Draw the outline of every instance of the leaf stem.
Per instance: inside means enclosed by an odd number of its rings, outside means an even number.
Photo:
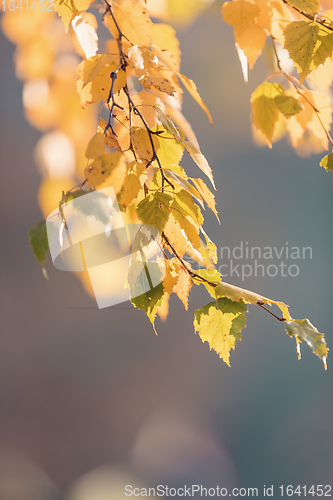
[[[286,322],[286,319],[284,318],[279,317],[272,312],[264,306],[264,302],[262,302],[258,301],[257,304],[258,305],[264,310],[270,314],[274,317],[280,322]]]

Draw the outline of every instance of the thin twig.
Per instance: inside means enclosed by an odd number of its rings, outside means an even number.
[[[108,129],[111,128],[111,130],[114,136],[117,137],[117,135],[114,130],[112,125],[113,111],[115,107],[119,108],[119,109],[123,110],[123,108],[115,102],[114,91],[114,85],[117,78],[117,73],[116,71],[112,71],[110,75],[112,81],[110,90],[109,95],[106,101],[105,101],[108,107],[109,111],[109,117],[108,122],[104,130],[104,134],[106,134]],[[109,105],[111,99],[112,102],[111,109]]]
[[[180,262],[185,271],[193,278],[195,278],[203,282],[205,282],[211,286],[215,288],[216,287],[218,283],[215,283],[208,280],[199,275],[186,265],[185,261],[179,256],[176,250],[170,241],[167,237],[163,231],[162,233],[162,238],[169,247],[174,255]]]
[[[264,306],[264,302],[262,302],[258,301],[257,304],[258,305],[264,310],[270,314],[274,317],[280,322],[286,322],[286,320],[285,318],[281,318],[276,315]]]

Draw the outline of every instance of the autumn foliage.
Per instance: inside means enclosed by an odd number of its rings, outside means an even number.
[[[144,311],[154,326],[156,315],[167,318],[170,294],[175,293],[187,309],[189,291],[194,284],[211,294],[211,301],[195,312],[194,329],[228,365],[230,352],[241,338],[247,304],[277,306],[282,314],[274,317],[286,326],[287,333],[295,338],[299,357],[301,341],[305,341],[326,365],[327,349],[323,335],[307,320],[293,320],[285,304],[224,282],[216,268],[217,254],[215,245],[203,229],[203,208],[208,207],[218,217],[214,195],[215,186],[212,172],[190,124],[181,112],[183,91],[188,92],[212,122],[212,118],[193,81],[181,73],[181,53],[174,28],[164,22],[168,2],[146,2],[142,0],[107,0],[96,6],[89,0],[53,0],[54,10],[24,10],[19,7],[2,15],[2,26],[5,33],[17,46],[15,57],[16,74],[24,83],[23,98],[25,114],[30,124],[44,133],[36,146],[36,158],[44,176],[37,196],[44,216],[73,196],[110,186],[114,188],[121,211],[128,222],[150,224],[159,230],[163,247],[163,258],[157,264],[165,267],[164,281],[152,290],[131,300],[134,306]],[[223,20],[233,27],[237,51],[245,79],[264,49],[271,55],[272,71],[251,95],[252,116],[255,140],[270,146],[287,133],[293,147],[301,154],[324,151],[333,145],[330,133],[332,109],[328,91],[333,79],[333,11],[327,10],[329,2],[320,3],[316,0],[231,0],[222,5]],[[42,221],[30,231],[30,240],[37,258],[43,265],[48,251],[45,225]],[[191,178],[181,165],[183,154],[189,154],[199,171]],[[98,32],[102,23],[109,31],[109,39],[103,48],[98,46]],[[333,156],[329,152],[320,164],[332,171]],[[80,278],[88,291],[90,285],[85,273]],[[137,277],[130,268],[129,275],[134,285]],[[163,17],[157,22],[152,21],[152,16]]]

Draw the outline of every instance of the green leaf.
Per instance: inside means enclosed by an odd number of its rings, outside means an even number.
[[[319,1],[317,0],[287,0],[287,4],[296,8],[299,10],[313,15],[317,14],[320,8]]]
[[[162,232],[169,216],[170,212],[170,202],[172,201],[172,197],[164,193],[158,192],[149,196],[143,199],[138,205],[136,210],[139,218],[144,224],[151,225],[157,228],[161,232]]]
[[[33,249],[34,254],[39,263],[43,266],[47,255],[49,251],[49,247],[46,228],[46,221],[41,221],[34,226],[28,233],[29,242]]]
[[[296,21],[289,24],[284,31],[285,41],[285,49],[287,49],[291,58],[295,63],[299,71],[301,83],[313,69],[324,63],[326,59],[332,55],[333,47],[333,34],[316,22],[308,21]]]
[[[278,84],[267,82],[260,84],[251,96],[251,103],[254,125],[263,133],[267,140],[269,146],[271,146],[271,141],[275,128],[276,123],[279,117],[279,110],[275,98],[278,96],[284,95],[284,90],[282,86]]]
[[[214,349],[228,366],[230,366],[229,358],[230,354],[230,350],[235,348],[236,342],[241,339],[240,333],[243,327],[246,326],[245,313],[247,309],[244,302],[237,303],[225,298],[221,298],[195,311],[194,327],[203,342],[208,341],[210,349]]]
[[[316,329],[307,318],[300,320],[293,320],[289,321],[286,326],[286,331],[290,337],[294,336],[296,340],[296,347],[299,360],[301,357],[300,345],[304,340],[317,356],[323,361],[325,369],[327,369],[326,361],[328,352],[328,349],[325,340],[324,335],[318,332],[317,327]]]
[[[154,329],[155,333],[156,333],[155,327],[154,322],[155,324],[156,308],[161,304],[164,292],[163,284],[161,282],[159,285],[147,292],[141,295],[131,299],[131,303],[136,307],[144,311],[148,317]]]
[[[331,153],[327,155],[320,161],[320,166],[325,168],[328,171],[332,171],[333,173],[333,153]]]
[[[299,100],[292,96],[284,95],[279,95],[275,97],[275,101],[280,112],[284,114],[287,118],[296,114],[300,112],[303,108],[302,104]]]

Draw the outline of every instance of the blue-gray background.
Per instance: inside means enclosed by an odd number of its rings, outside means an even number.
[[[27,231],[42,218],[35,198],[40,180],[32,159],[32,150],[40,134],[29,127],[22,116],[21,85],[15,78],[12,66],[13,46],[1,35],[0,149],[1,167],[1,250],[0,448],[0,497],[18,500],[60,498],[80,477],[104,465],[108,478],[127,476],[143,486],[197,484],[232,487],[258,487],[262,498],[263,485],[333,484],[333,380],[330,357],[327,372],[306,345],[302,346],[302,361],[297,361],[294,342],[286,335],[282,325],[257,307],[250,307],[242,341],[231,355],[230,369],[193,333],[193,311],[210,300],[199,288],[191,292],[189,312],[185,312],[177,298],[171,301],[171,312],[166,323],[157,322],[158,337],[143,314],[133,309],[129,303],[100,311],[72,274],[59,272],[48,262],[49,283],[44,279],[28,245]],[[326,337],[328,345],[332,347],[332,199],[333,177],[318,166],[320,156],[300,159],[285,141],[275,144],[272,150],[256,148],[251,139],[249,95],[262,80],[266,69],[259,63],[250,75],[250,82],[244,85],[231,31],[222,21],[216,9],[204,13],[191,27],[178,31],[183,57],[182,72],[194,79],[213,116],[214,126],[210,126],[202,110],[189,98],[185,98],[184,113],[193,125],[202,149],[214,170],[221,227],[208,212],[206,229],[218,246],[238,246],[241,240],[252,246],[311,246],[314,258],[300,262],[299,277],[249,278],[245,284],[236,278],[232,282],[291,305],[292,317],[310,319]],[[24,484],[17,496],[6,497],[12,482]],[[197,176],[196,165],[186,162],[187,170]],[[110,492],[110,500],[124,497]]]

